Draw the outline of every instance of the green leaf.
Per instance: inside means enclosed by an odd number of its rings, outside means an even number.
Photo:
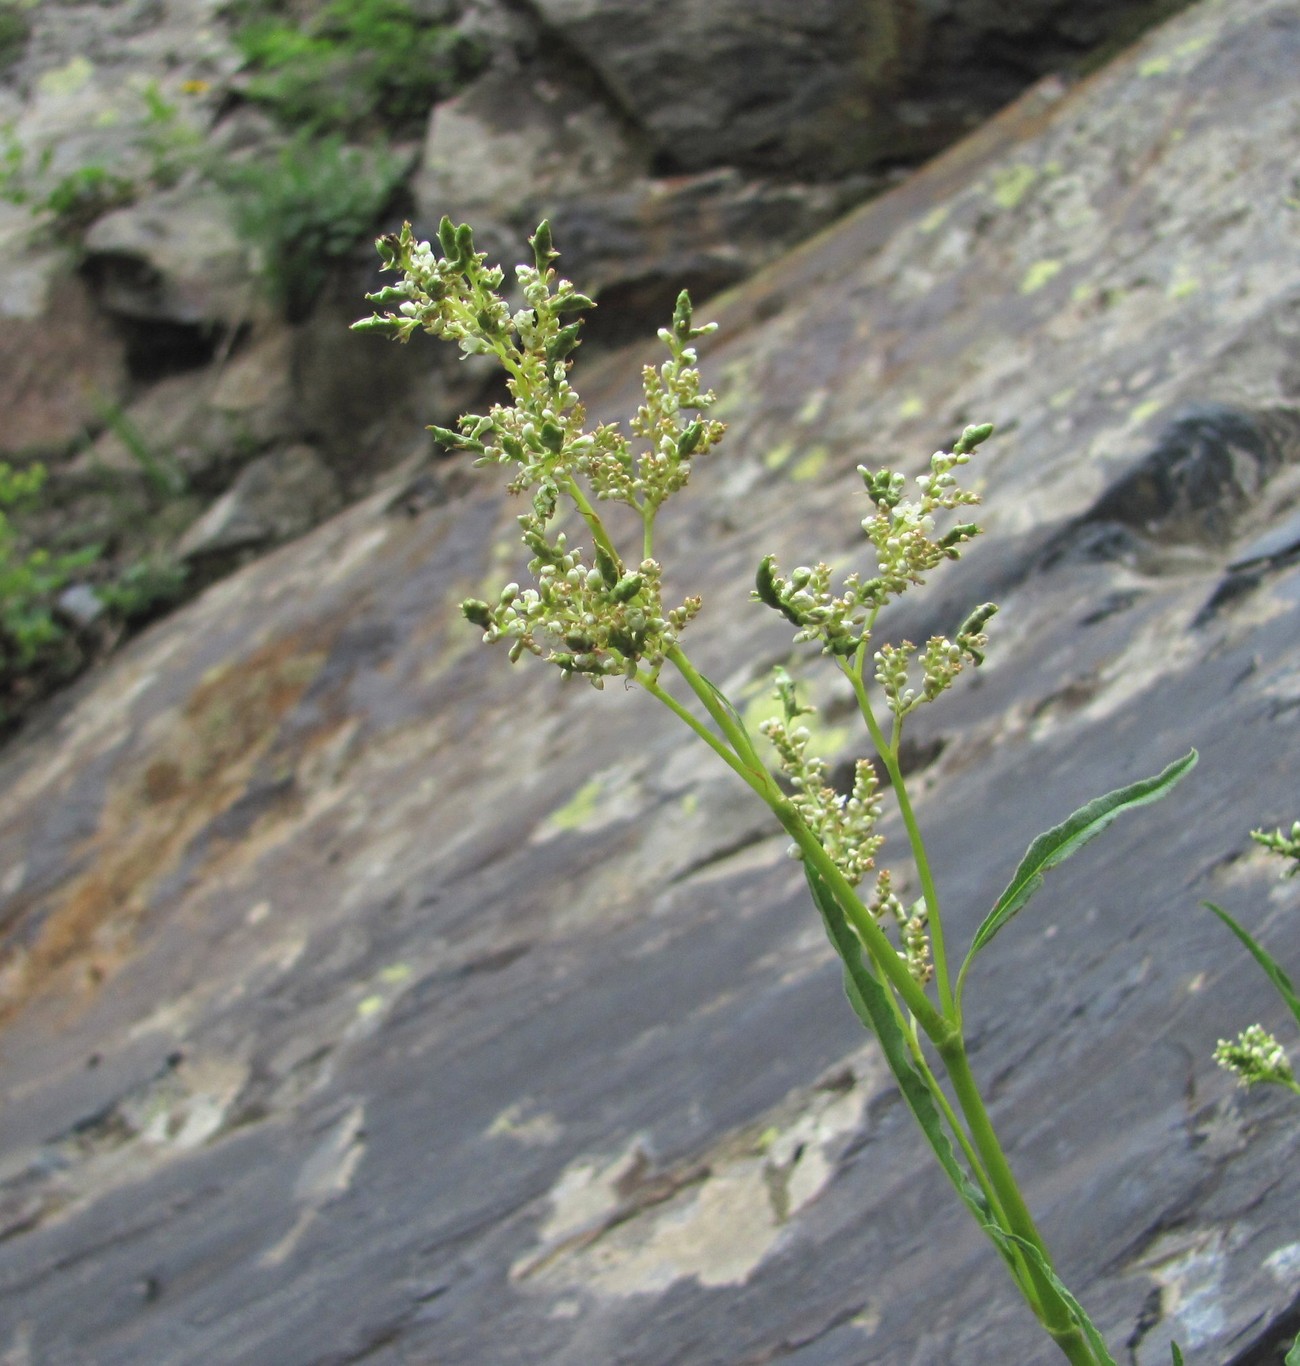
[[[1203,905],[1218,917],[1240,941],[1259,964],[1289,1008],[1300,1025],[1300,1000],[1291,981],[1281,967],[1261,945],[1225,911],[1214,903],[1204,901]],[[1294,1365],[1300,1366],[1300,1355]]]
[[[1039,1248],[1015,1234],[1003,1234],[1007,1241],[1017,1246],[1051,1284],[1068,1309],[1072,1318],[1082,1332],[1099,1366],[1116,1366],[1104,1339],[1080,1303],[1061,1281]]]
[[[1064,822],[1037,837],[1028,848],[1010,883],[977,931],[961,971],[963,977],[972,960],[992,939],[1003,926],[1019,912],[1043,883],[1044,875],[1102,832],[1123,812],[1146,805],[1163,797],[1197,763],[1198,753],[1193,749],[1189,754],[1171,764],[1155,777],[1144,779],[1095,799],[1076,811]]]
[[[1184,1360],[1181,1352],[1176,1342],[1170,1342],[1172,1357],[1172,1366],[1184,1366]]]
[[[710,692],[719,705],[736,727],[745,744],[742,756],[746,762],[757,768],[761,767],[753,741],[741,716],[725,693],[707,677],[697,671],[697,675]]]
[[[828,936],[844,964],[846,994],[861,1023],[876,1037],[903,1096],[944,1171],[976,1220],[991,1236],[1019,1280],[1016,1259],[995,1219],[986,1197],[959,1162],[925,1079],[914,1065],[904,1037],[883,986],[864,961],[862,945],[825,881],[807,862],[805,871],[814,903],[821,914]]]
[[[1284,1359],[1284,1366],[1300,1366],[1300,1335],[1295,1340]]]

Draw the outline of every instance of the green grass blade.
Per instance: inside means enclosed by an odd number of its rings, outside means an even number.
[[[1179,1347],[1175,1342],[1170,1343],[1172,1358],[1172,1366],[1184,1366],[1184,1360]]]
[[[1010,883],[977,931],[961,971],[963,977],[972,960],[993,938],[1002,927],[1020,911],[1042,884],[1046,872],[1062,862],[1107,828],[1120,814],[1161,799],[1195,764],[1199,755],[1193,749],[1189,754],[1171,764],[1156,776],[1138,781],[1093,800],[1073,813],[1067,820],[1037,837],[1028,848]]]
[[[1300,1366],[1300,1335],[1295,1340],[1284,1359],[1284,1366]]]
[[[926,1082],[913,1064],[906,1042],[882,985],[864,961],[862,946],[827,884],[814,869],[804,864],[812,897],[822,916],[829,937],[844,965],[846,994],[860,1021],[877,1039],[904,1098],[948,1178],[977,1221],[991,1236],[1003,1233],[996,1225],[987,1199],[958,1160]],[[1014,1270],[1016,1260],[1010,1248],[996,1235],[993,1239]]]
[[[1218,917],[1239,940],[1259,964],[1300,1024],[1300,998],[1287,975],[1267,951],[1230,915],[1215,903],[1204,901],[1203,905]],[[1296,1365],[1300,1366],[1300,1357]]]

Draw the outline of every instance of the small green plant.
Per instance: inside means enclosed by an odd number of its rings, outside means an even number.
[[[659,511],[723,437],[724,426],[707,416],[714,396],[702,390],[694,342],[713,329],[696,326],[689,296],[680,295],[671,325],[658,333],[669,359],[643,370],[644,402],[630,421],[631,438],[613,424],[588,428],[584,409],[568,378],[588,299],[556,274],[549,226],[543,222],[532,239],[533,261],[515,269],[523,303],[515,312],[498,291],[505,276],[475,251],[471,228],[443,219],[435,246],[415,239],[408,227],[377,242],[383,265],[399,282],[368,297],[378,311],[354,326],[406,341],[419,330],[455,342],[464,353],[494,356],[505,369],[511,402],[461,419],[457,430],[433,428],[440,442],[510,470],[509,491],[529,498],[519,523],[532,585],[506,584],[493,601],[468,599],[461,610],[488,643],[504,643],[513,662],[530,653],[599,688],[610,677],[639,686],[664,705],[767,805],[803,865],[813,902],[843,963],[847,995],[859,1019],[875,1036],[917,1124],[958,1196],[994,1244],[1025,1301],[1066,1358],[1077,1366],[1115,1366],[1101,1335],[1059,1277],[991,1121],[969,1060],[963,1021],[963,994],[974,959],[1027,903],[1050,871],[1125,813],[1164,796],[1193,767],[1194,751],[1156,775],[1099,797],[1033,842],[957,968],[949,950],[939,892],[898,760],[906,720],[983,662],[993,604],[975,604],[952,636],[874,647],[878,619],[890,604],[961,553],[980,528],[961,516],[979,500],[960,476],[992,427],[969,426],[949,450],[936,453],[910,496],[903,474],[859,466],[870,509],[862,524],[871,548],[867,567],[836,585],[822,562],[782,574],[770,555],[759,563],[753,597],[786,618],[799,642],[815,645],[852,688],[871,746],[901,816],[919,896],[904,906],[888,868],[877,865],[884,841],[877,829],[885,798],[870,759],[858,760],[849,793],[836,791],[811,747],[810,706],[784,670],[773,681],[780,714],[762,728],[769,747],[751,735],[735,705],[697,669],[681,640],[702,607],[697,595],[668,607],[653,539]],[[621,544],[600,508],[619,503],[639,532]],[[576,546],[554,525],[562,509],[574,514],[591,548]]]
[[[1237,1076],[1242,1085],[1277,1084],[1300,1095],[1300,1088],[1283,1045],[1259,1024],[1253,1024],[1242,1031],[1235,1040],[1220,1040],[1214,1054],[1216,1062]],[[1207,901],[1202,903],[1224,923],[1260,966],[1300,1027],[1300,998],[1286,973],[1276,961],[1236,919],[1216,904]],[[1300,875],[1300,822],[1294,822],[1289,834],[1278,829],[1270,833],[1258,828],[1250,833],[1254,841],[1287,862],[1281,874],[1284,878]]]
[[[221,184],[233,193],[236,230],[260,252],[263,274],[272,297],[292,321],[305,316],[333,262],[346,256],[371,230],[403,179],[407,161],[381,143],[369,150],[345,146],[339,134],[318,137],[304,131],[287,143],[272,157],[228,165],[214,173]]]
[[[136,628],[161,615],[177,603],[185,594],[188,576],[186,567],[155,557],[141,560],[127,567],[115,580],[97,587],[95,593],[105,607],[118,621],[131,628]]]
[[[136,182],[111,172],[101,164],[94,163],[79,167],[60,178],[43,198],[33,205],[33,213],[47,216],[55,233],[66,239],[76,239],[97,219],[111,210],[133,202],[137,194]]]
[[[154,448],[119,404],[97,403],[98,412],[105,427],[117,437],[139,468],[152,494],[163,501],[185,494],[189,481],[183,468],[170,453]]]
[[[249,98],[267,107],[285,127],[355,132],[378,123],[386,129],[412,129],[434,103],[452,93],[481,67],[483,58],[479,45],[447,28],[421,19],[404,0],[331,0],[309,25],[299,26],[270,15],[252,19],[236,29],[235,41],[252,73],[246,90]]]
[[[31,29],[30,21],[23,11],[24,7],[11,2],[0,5],[0,71],[6,70],[20,60],[25,52]]]
[[[75,572],[92,562],[98,554],[97,546],[58,556],[40,548],[23,553],[8,513],[32,502],[39,494],[47,478],[45,468],[38,464],[20,471],[0,461],[0,726],[10,723],[13,712],[12,695],[32,673],[46,673],[62,679],[74,671],[79,661],[68,631],[54,613],[54,599]]]

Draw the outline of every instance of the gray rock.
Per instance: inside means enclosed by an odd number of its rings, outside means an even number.
[[[0,451],[59,454],[102,421],[102,409],[124,395],[127,379],[125,347],[116,332],[95,308],[89,292],[64,252],[21,247],[9,253],[0,288],[0,414]]]
[[[151,463],[176,473],[185,486],[209,493],[222,490],[242,465],[275,443],[289,441],[298,434],[299,424],[290,381],[291,331],[272,326],[219,367],[190,370],[154,383],[112,423],[73,461],[72,470],[84,473],[99,467],[126,474],[148,476]]]
[[[259,457],[246,466],[232,485],[182,537],[176,549],[177,559],[190,561],[252,549],[265,549],[302,534],[338,507],[340,493],[331,473],[310,446],[299,444]]]
[[[61,591],[57,599],[57,608],[78,627],[84,627],[90,625],[102,617],[105,610],[103,602],[91,586],[85,583],[74,583]]]
[[[226,197],[209,186],[188,184],[155,194],[140,202],[103,216],[86,235],[87,271],[95,282],[100,304],[107,312],[140,321],[206,326],[240,323],[265,312],[266,306],[255,279],[255,268],[248,249],[235,232]]]
[[[434,108],[413,188],[419,217],[435,226],[444,214],[463,220],[509,222],[540,201],[556,202],[624,187],[647,166],[646,156],[605,101],[565,81],[563,72],[545,65],[522,68],[504,58],[478,77],[464,92]],[[477,234],[488,245],[487,231]]]
[[[651,139],[660,166],[690,171],[723,164],[804,179],[832,177],[917,159],[940,148],[1007,102],[1031,81],[1062,66],[1139,20],[1177,7],[1168,3],[1136,6],[1112,0],[1079,8],[1042,0],[1021,3],[975,0],[919,5],[896,0],[818,0],[794,5],[775,0],[670,0],[650,6],[634,0],[536,0],[544,24],[583,58],[626,114]]]

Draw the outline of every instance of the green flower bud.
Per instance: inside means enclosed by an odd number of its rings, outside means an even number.
[[[602,578],[606,584],[615,584],[623,577],[621,567],[604,547],[597,545],[595,552],[595,562]]]
[[[373,316],[352,323],[349,330],[361,332],[395,332],[402,326],[396,319],[384,317]]]
[[[639,594],[644,584],[644,577],[639,574],[630,574],[618,580],[612,591],[613,600],[620,603],[627,603]]]
[[[583,322],[579,320],[561,329],[546,348],[546,358],[548,365],[553,366],[565,357],[579,345],[579,331]]]
[[[455,240],[460,264],[463,266],[468,264],[474,253],[473,231],[469,224],[461,224],[455,231]]]
[[[687,458],[699,446],[703,433],[703,424],[699,421],[694,421],[687,426],[678,439],[676,446],[676,455],[679,460]]]
[[[490,629],[492,625],[491,609],[487,603],[481,600],[471,598],[461,602],[460,609],[464,617],[472,624],[486,630]]]
[[[544,219],[539,225],[534,235],[528,239],[533,249],[535,265],[538,272],[544,275],[553,260],[558,259],[558,253],[554,250],[551,230],[549,221]]]
[[[554,422],[547,421],[543,424],[539,435],[543,446],[552,453],[558,454],[563,448],[565,432],[563,428]]]
[[[960,438],[953,447],[953,454],[968,454],[992,435],[995,427],[990,422],[979,425],[969,425],[963,431]]]
[[[453,265],[459,264],[461,259],[456,228],[449,216],[444,215],[439,224],[438,233],[439,242],[445,259]]]
[[[574,292],[556,296],[552,302],[552,313],[557,317],[570,313],[586,310],[597,306],[596,301],[585,295]]]

